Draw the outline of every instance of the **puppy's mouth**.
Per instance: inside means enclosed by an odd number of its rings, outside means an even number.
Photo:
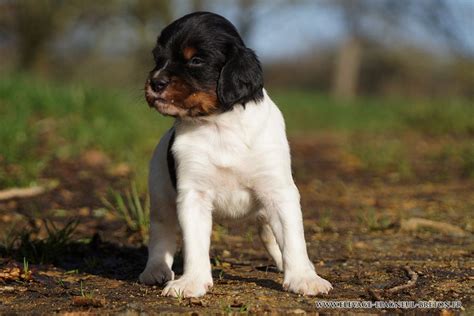
[[[177,80],[173,82],[163,90],[158,92],[153,89],[149,80],[147,80],[145,84],[145,97],[150,107],[154,108],[163,115],[183,118],[192,117],[192,118],[211,115],[219,112],[219,105],[216,93],[214,93],[212,88],[207,90],[196,90]]]
[[[145,98],[150,108],[154,108],[163,115],[168,116],[172,116],[174,117],[183,115],[185,111],[181,108],[175,104],[175,100],[169,100],[163,97],[162,94],[155,92],[151,87],[148,79],[145,85]]]

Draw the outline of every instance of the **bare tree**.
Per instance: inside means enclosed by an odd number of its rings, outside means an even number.
[[[0,2],[0,30],[12,36],[16,44],[17,62],[17,68],[24,70],[33,70],[37,68],[44,56],[47,46],[58,34],[66,29],[67,25],[71,25],[93,13],[97,13],[97,9],[103,6],[97,4],[92,0],[71,0],[67,1],[63,0],[44,0],[40,1],[32,0],[18,0],[16,1],[6,1]]]
[[[249,39],[250,35],[254,28],[256,21],[256,15],[255,8],[258,1],[252,0],[239,0],[237,2],[238,10],[238,14],[236,22],[241,36],[245,41]]]
[[[13,33],[14,38],[17,44],[18,64],[24,69],[29,69],[36,65],[41,55],[47,40],[51,38],[55,31],[56,23],[55,16],[60,7],[55,5],[55,1],[50,0],[40,1],[19,0],[15,2],[3,2],[0,7],[2,23],[2,27],[5,32]]]
[[[106,24],[109,18],[116,16],[133,16],[137,22],[135,26],[138,35],[140,44],[137,48],[137,58],[143,61],[143,51],[149,51],[150,42],[147,32],[151,23],[159,24],[159,28],[171,22],[174,17],[172,0],[164,0],[156,1],[152,0],[118,1],[70,0],[21,0],[13,1],[8,0],[0,2],[0,32],[9,35],[15,43],[17,56],[17,68],[29,71],[35,70],[42,61],[48,46],[58,36],[70,27],[80,24],[93,24],[97,30],[102,25]],[[155,30],[152,37],[156,36]]]
[[[442,40],[449,43],[453,47],[460,47],[461,43],[456,34],[456,25],[451,13],[451,8],[445,0],[419,0],[415,1],[405,0],[330,0],[321,3],[326,6],[335,10],[339,13],[345,33],[345,37],[341,44],[334,68],[332,93],[335,97],[347,99],[353,98],[357,92],[359,72],[364,50],[364,43],[368,41],[382,41],[390,33],[397,33],[410,32],[408,25],[414,25],[434,34]]]
[[[150,63],[150,52],[153,44],[149,40],[155,41],[159,29],[172,22],[175,16],[175,12],[173,10],[173,5],[171,0],[163,0],[159,1],[151,0],[137,0],[130,3],[126,11],[138,22],[135,27],[137,33],[139,37],[139,44],[135,50],[135,59],[139,67],[144,67]],[[156,25],[156,30],[153,26]]]

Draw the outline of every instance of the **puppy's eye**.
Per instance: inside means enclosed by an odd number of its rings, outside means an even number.
[[[192,58],[188,61],[188,65],[193,66],[199,66],[203,64],[204,64],[204,60],[202,58],[198,57],[194,57]]]

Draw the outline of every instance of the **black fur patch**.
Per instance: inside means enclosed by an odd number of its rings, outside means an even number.
[[[232,109],[234,104],[245,104],[250,101],[258,101],[263,99],[263,74],[261,66],[255,53],[250,49],[244,46],[235,46],[228,54],[226,63],[222,69],[218,82],[217,91],[218,98],[221,105],[225,111]]]
[[[175,159],[172,151],[172,147],[174,143],[175,139],[175,130],[173,129],[169,142],[167,150],[167,162],[169,174],[172,184],[175,190],[177,189],[177,185],[176,166]]]

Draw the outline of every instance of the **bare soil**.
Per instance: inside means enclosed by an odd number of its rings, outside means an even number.
[[[100,198],[111,188],[124,189],[132,176],[112,176],[100,165],[92,165],[82,161],[55,161],[43,177],[58,179],[60,184],[51,192],[36,198],[0,203],[0,230],[6,239],[11,228],[36,227],[38,239],[46,235],[41,219],[48,218],[61,227],[72,217],[80,219],[73,239],[65,250],[47,264],[29,263],[29,275],[9,279],[0,277],[0,314],[16,315],[61,313],[69,315],[114,314],[138,315],[164,312],[171,313],[227,314],[244,312],[256,314],[298,313],[404,313],[402,309],[376,310],[316,309],[316,301],[326,300],[339,301],[343,300],[374,301],[378,299],[401,301],[462,301],[463,309],[424,309],[415,312],[433,315],[447,315],[473,312],[474,277],[473,242],[474,184],[472,179],[456,176],[441,181],[430,177],[437,167],[428,172],[423,164],[410,180],[402,180],[394,173],[379,174],[367,173],[342,152],[333,138],[324,136],[304,140],[292,139],[294,173],[301,194],[308,251],[319,274],[332,282],[334,289],[327,295],[307,297],[284,292],[281,287],[283,275],[278,273],[261,245],[254,226],[246,222],[217,222],[212,236],[211,257],[213,265],[214,286],[210,293],[199,299],[181,299],[160,297],[161,286],[143,286],[136,279],[146,263],[147,252],[137,233],[130,232],[123,222],[111,214],[103,212]],[[409,218],[422,218],[457,226],[464,234],[454,234],[450,231],[424,228],[405,230],[402,223]],[[0,272],[12,272],[14,267],[24,270],[22,259],[16,253],[0,257]],[[384,290],[410,281],[404,266],[409,266],[418,276],[415,286],[393,293]],[[174,268],[177,274],[182,273],[182,258],[178,252]]]

